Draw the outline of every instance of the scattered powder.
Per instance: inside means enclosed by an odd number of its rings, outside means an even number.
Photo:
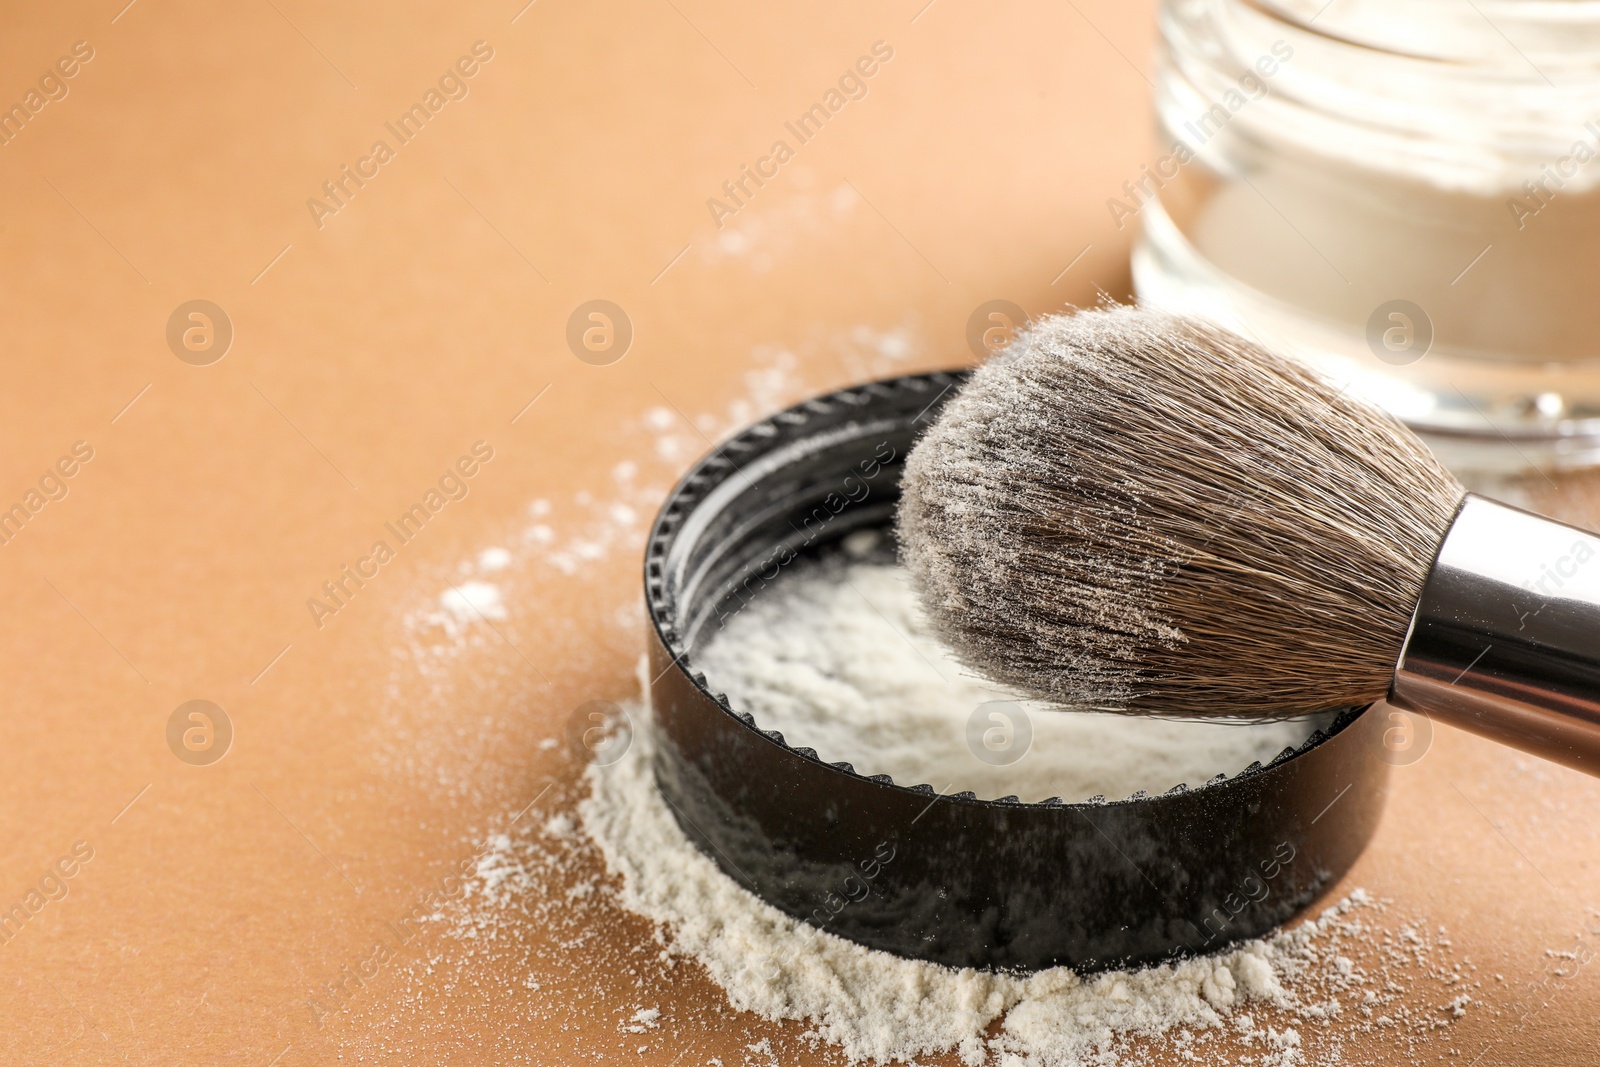
[[[545,563],[566,575],[576,575],[605,561],[617,550],[636,551],[644,536],[647,518],[666,490],[655,482],[640,483],[638,464],[628,459],[612,467],[608,496],[598,496],[590,488],[577,491],[571,500],[579,515],[563,524],[576,531],[563,538],[555,534],[553,502],[542,498],[534,500],[526,511],[531,521],[520,537],[521,544]]]
[[[494,573],[505,569],[512,562],[512,554],[507,548],[495,546],[483,549],[479,554],[477,563],[479,570],[485,573]]]
[[[1445,1057],[1458,1018],[1491,1011],[1509,987],[1487,995],[1471,960],[1453,954],[1446,931],[1357,890],[1293,930],[1214,956],[1165,967],[1082,978],[1062,969],[1020,978],[939,967],[863,948],[797,923],[749,894],[695,849],[678,828],[651,778],[648,709],[630,700],[634,745],[611,767],[590,766],[526,809],[520,800],[505,810],[498,830],[461,838],[460,849],[479,858],[462,895],[431,914],[422,939],[346,1011],[327,1020],[349,1063],[392,1063],[490,1056],[500,1063],[631,1062],[643,1039],[666,1063],[761,1067],[777,1063],[911,1060],[939,1056],[995,1067],[1149,1067],[1180,1062],[1282,1067],[1349,1067],[1361,1063],[1420,1063]],[[509,1031],[495,1043],[467,1020],[488,999]]]
[[[791,746],[811,747],[829,762],[848,761],[862,774],[888,773],[901,785],[929,784],[939,791],[970,790],[986,800],[1008,795],[1035,802],[1056,796],[1072,802],[1098,795],[1117,800],[1140,790],[1157,794],[1181,783],[1198,786],[1220,773],[1232,774],[1305,741],[1312,728],[1303,721],[1250,725],[1055,711],[971,675],[932,632],[907,573],[895,564],[850,561],[848,556],[798,564],[734,615],[693,660],[714,690],[726,692],[734,709],[749,712],[763,728],[779,730]],[[847,538],[846,551],[864,558],[876,550],[871,531]]]
[[[479,619],[494,620],[505,620],[507,616],[499,588],[495,585],[477,580],[460,583],[446,590],[440,597],[440,606],[452,615],[458,624],[470,623]]]
[[[659,1027],[660,1010],[656,1008],[641,1008],[635,1012],[625,1030],[630,1033],[645,1033]]]
[[[700,243],[698,256],[706,267],[737,263],[756,274],[766,274],[818,241],[834,239],[862,202],[857,192],[846,182],[829,189],[818,188],[814,172],[796,168],[786,194],[776,198],[771,194],[749,204],[728,220],[711,241]]]
[[[1402,1001],[1418,969],[1449,987],[1470,977],[1432,962],[1437,943],[1422,924],[1408,924],[1392,935],[1372,925],[1386,907],[1359,889],[1298,927],[1220,954],[1141,970],[1083,976],[1063,967],[1021,976],[947,967],[872,950],[798,922],[752,895],[721,871],[684,836],[655,787],[650,768],[649,709],[634,705],[634,744],[623,761],[584,772],[590,795],[578,805],[583,829],[621,884],[614,890],[622,905],[654,921],[670,954],[697,959],[735,1007],[770,1020],[804,1020],[812,1044],[836,1046],[849,1061],[901,1061],[951,1051],[965,1064],[1011,1067],[1079,1067],[1145,1063],[1152,1045],[1183,1050],[1186,1059],[1225,1042],[1255,1050],[1248,1062],[1271,1065],[1344,1063],[1340,1035],[1392,1030],[1413,1052],[1433,1031],[1464,1015],[1474,998],[1461,992],[1429,1014],[1406,1009]],[[1312,1027],[1321,1032],[1319,1059],[1308,1061],[1302,1033]]]
[[[827,376],[833,381],[865,382],[904,373],[909,362],[924,351],[915,316],[886,327],[863,323],[843,329],[816,328],[815,332],[792,347],[768,344],[756,346],[751,352],[751,364],[743,373],[744,394],[731,400],[721,413],[705,412],[690,419],[673,406],[661,405],[646,410],[638,426],[651,436],[653,459],[680,469],[708,450],[710,442],[720,440],[777,411],[826,388],[805,373],[816,375],[818,368],[834,368]]]
[[[481,796],[494,790],[476,751],[514,736],[513,717],[464,716],[460,708],[492,693],[512,707],[525,708],[532,697],[547,697],[550,683],[528,667],[553,675],[555,663],[574,675],[610,654],[607,644],[635,644],[644,624],[636,570],[650,519],[682,469],[717,439],[818,389],[798,373],[810,365],[784,347],[768,345],[753,349],[744,377],[745,389],[718,412],[695,414],[690,422],[669,406],[644,408],[605,430],[603,437],[617,444],[620,453],[606,477],[585,479],[584,489],[530,500],[519,524],[498,534],[490,546],[429,575],[400,614],[401,631],[394,636],[383,713],[363,742],[382,763],[417,783],[458,796]],[[594,605],[595,629],[544,625],[547,620],[518,614],[510,604],[548,604],[550,582],[601,582],[625,593]],[[826,348],[854,366],[862,360],[875,372],[890,373],[888,363],[914,353],[909,334],[857,326],[845,337],[829,333]],[[533,742],[544,751],[557,747],[556,738]],[[631,580],[618,580],[622,566]],[[799,348],[808,357],[816,345]]]

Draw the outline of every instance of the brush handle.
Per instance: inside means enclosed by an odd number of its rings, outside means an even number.
[[[1587,773],[1600,775],[1600,539],[1591,533],[1469,493],[1446,534],[1417,605],[1389,695],[1389,702]]]

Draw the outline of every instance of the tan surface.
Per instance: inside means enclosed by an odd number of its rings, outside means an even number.
[[[799,1031],[720,1010],[720,995],[694,967],[663,968],[645,926],[601,900],[567,902],[558,872],[491,951],[426,929],[320,1022],[307,1000],[368,960],[376,939],[554,779],[530,819],[571,807],[578,765],[563,747],[540,748],[584,699],[626,697],[641,641],[636,570],[645,515],[703,442],[686,423],[653,427],[645,413],[673,407],[714,435],[737,418],[858,377],[966,361],[965,321],[980,301],[1006,297],[1033,312],[1126,289],[1127,232],[1111,227],[1103,202],[1152,155],[1146,132],[1150,11],[1118,5],[831,4],[780,11],[694,0],[582,5],[564,0],[330,10],[297,0],[238,5],[113,0],[99,5],[12,5],[0,41],[0,100],[18,100],[78,40],[95,55],[0,153],[6,363],[0,397],[0,499],[18,501],[77,440],[95,455],[0,553],[7,711],[0,723],[0,899],[9,909],[81,840],[94,855],[0,950],[0,1062],[19,1063],[567,1062],[624,1053],[641,1063],[736,1063],[763,1036],[793,1060]],[[1454,1046],[1485,1063],[1592,1063],[1600,990],[1591,973],[1534,987],[1579,931],[1600,929],[1594,862],[1600,784],[1446,732],[1420,764],[1402,770],[1382,834],[1350,880],[1450,930],[1455,952],[1482,967],[1482,1004],[1418,1053],[1432,1059]],[[895,51],[852,102],[718,233],[704,204],[881,39]],[[306,605],[480,439],[495,452],[451,505],[319,629]],[[494,58],[320,230],[305,204],[480,39]],[[493,544],[513,547],[505,620],[454,636],[423,618],[466,561]],[[568,312],[596,296],[624,305],[638,332],[627,358],[607,368],[580,363],[563,342]],[[220,303],[237,329],[227,358],[204,368],[179,362],[163,338],[169,313],[195,297]],[[237,733],[221,763],[189,767],[166,746],[167,717],[191,698],[220,703]],[[618,1028],[638,1004],[660,1004],[663,1026],[645,1041]],[[1346,1045],[1354,1062],[1385,1062],[1395,1043],[1365,1037]],[[1431,987],[1416,993],[1422,1013],[1449,999]],[[1518,1024],[1517,1000],[1550,1006]]]

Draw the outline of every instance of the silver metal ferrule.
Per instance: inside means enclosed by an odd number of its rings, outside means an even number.
[[[1444,538],[1417,605],[1389,695],[1389,702],[1562,764],[1600,776],[1600,538],[1576,528],[1469,494]]]

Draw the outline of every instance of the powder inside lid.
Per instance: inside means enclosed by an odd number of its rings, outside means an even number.
[[[931,631],[908,576],[867,533],[853,535],[840,555],[797,563],[725,623],[693,657],[714,691],[725,692],[733,708],[751,714],[762,728],[781,731],[790,747],[811,747],[827,762],[849,761],[861,775],[887,773],[900,785],[928,784],[942,792],[970,790],[985,800],[1015,794],[1020,800],[1124,798],[1139,790],[1158,794],[1182,782],[1197,787],[1220,773],[1232,774],[1305,741],[1314,726],[1303,721],[1256,724],[1175,721],[1123,715],[1055,711],[973,675]]]

